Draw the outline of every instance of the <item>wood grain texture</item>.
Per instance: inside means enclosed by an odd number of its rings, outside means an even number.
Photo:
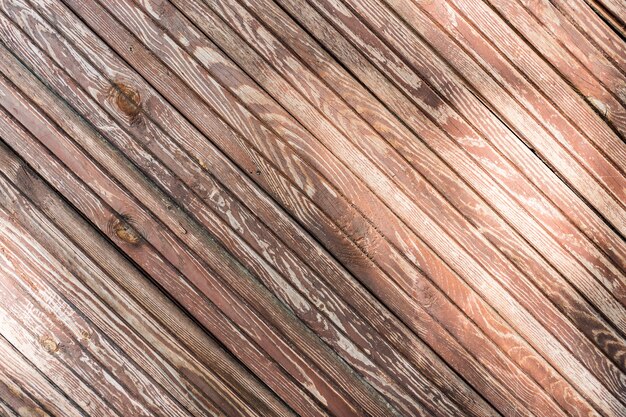
[[[0,415],[275,416],[626,416],[626,143],[626,59],[620,1],[501,0],[0,0],[0,350]]]

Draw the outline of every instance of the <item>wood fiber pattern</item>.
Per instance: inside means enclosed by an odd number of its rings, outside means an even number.
[[[617,0],[0,0],[0,416],[220,416],[275,417],[551,416],[626,417],[626,2]]]

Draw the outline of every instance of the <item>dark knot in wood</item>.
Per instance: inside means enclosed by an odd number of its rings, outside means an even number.
[[[112,232],[116,236],[123,241],[132,245],[135,245],[139,243],[141,239],[140,235],[134,227],[125,219],[115,217],[110,223],[110,228]]]
[[[115,103],[120,110],[129,118],[131,122],[135,121],[140,114],[141,104],[141,96],[137,90],[123,83],[116,83],[112,92]]]

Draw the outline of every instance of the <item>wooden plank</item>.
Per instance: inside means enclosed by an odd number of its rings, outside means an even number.
[[[11,380],[0,369],[0,410],[4,411],[7,416],[19,416],[17,413],[24,414],[30,413],[36,416],[46,417],[50,417],[50,414],[41,407],[41,405],[20,387]]]
[[[68,399],[51,380],[46,379],[42,373],[36,368],[7,341],[4,337],[0,335],[0,377],[4,381],[9,380],[10,387],[12,392],[19,392],[21,396],[25,391],[29,397],[21,397],[21,400],[26,402],[28,409],[32,404],[32,397],[36,398],[39,405],[51,414],[58,416],[80,417],[84,417],[88,415],[72,400]],[[19,381],[19,385],[16,384],[12,381]]]

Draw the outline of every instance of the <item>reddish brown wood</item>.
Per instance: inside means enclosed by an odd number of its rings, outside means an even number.
[[[619,1],[458,0],[0,0],[0,354],[0,415],[335,416],[626,416],[626,367],[626,157],[624,113],[625,48]]]

